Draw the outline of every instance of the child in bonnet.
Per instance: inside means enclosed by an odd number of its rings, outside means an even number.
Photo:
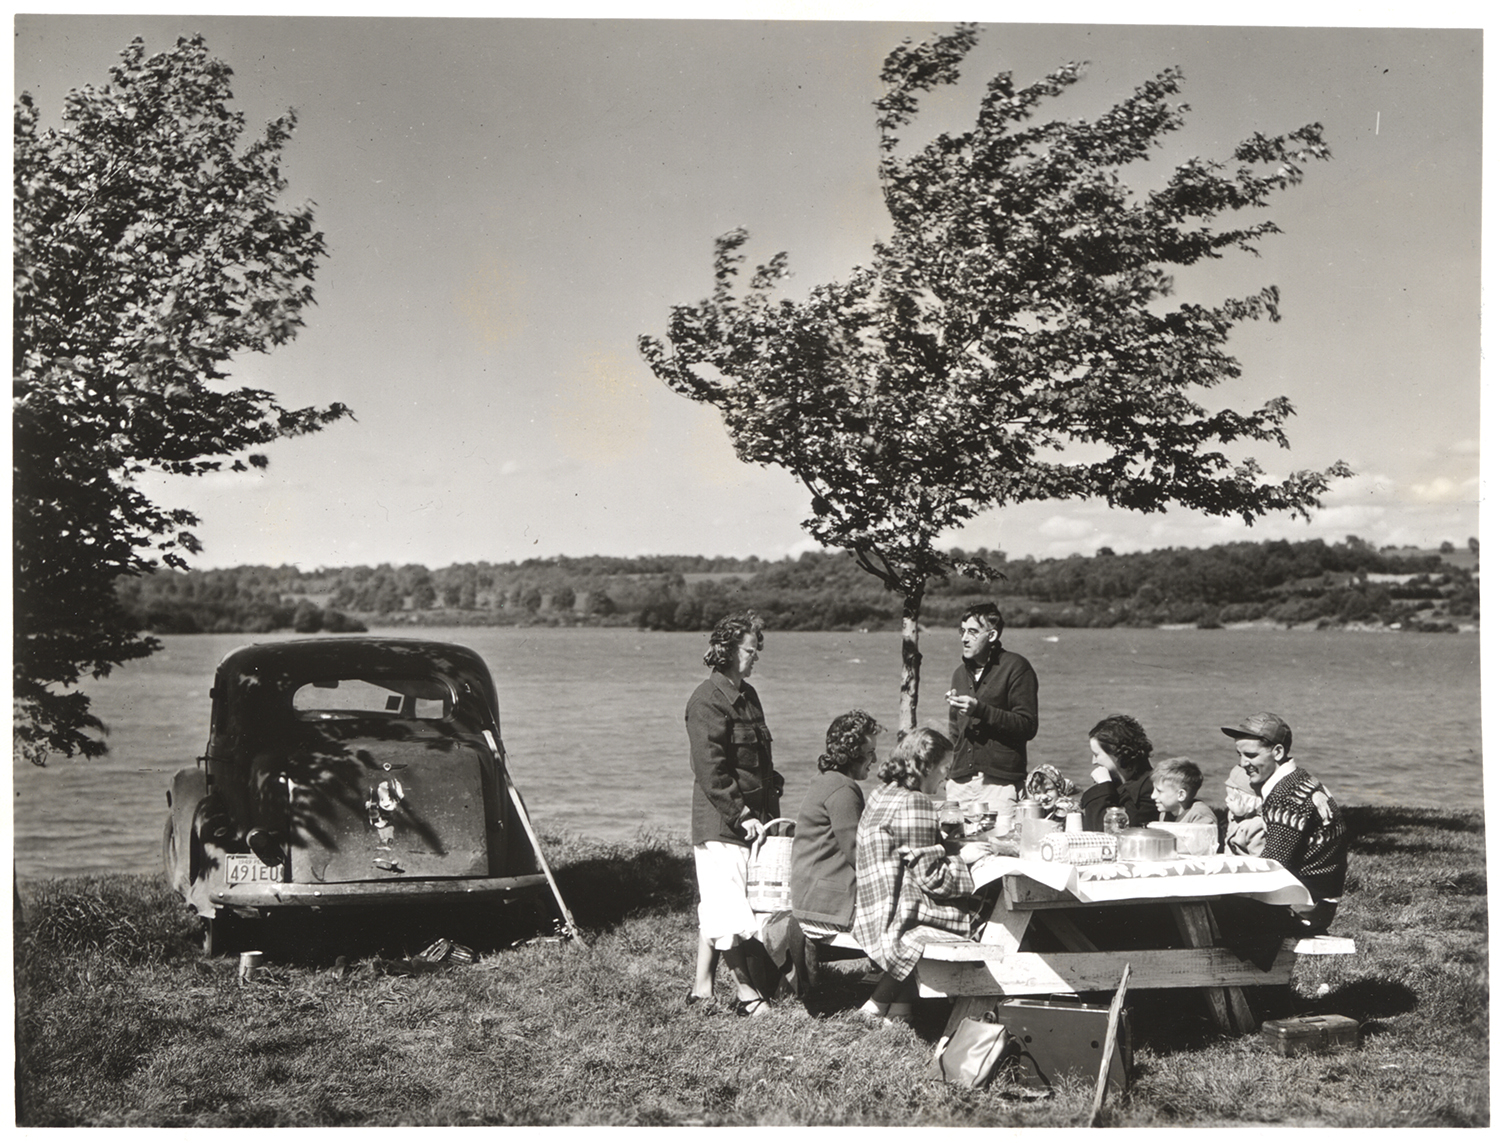
[[[1223,852],[1251,856],[1260,856],[1265,846],[1265,825],[1260,813],[1261,800],[1255,793],[1243,768],[1236,766],[1225,780],[1225,792],[1227,811],[1227,826]]]

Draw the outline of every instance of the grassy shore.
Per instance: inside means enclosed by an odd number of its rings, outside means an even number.
[[[789,999],[761,1020],[683,1006],[696,933],[691,856],[685,841],[647,835],[623,846],[543,836],[568,901],[590,944],[525,939],[527,919],[480,926],[474,917],[415,913],[380,920],[350,917],[267,930],[264,979],[241,987],[234,959],[203,960],[192,920],[158,877],[59,879],[22,890],[16,940],[17,1120],[20,1126],[290,1126],[523,1124],[1076,1126],[1085,1123],[1093,1090],[1082,1081],[1041,1096],[1002,1084],[971,1092],[923,1077],[946,1014],[944,1002],[925,1002],[915,1027],[868,1029],[847,1019],[866,995],[863,960],[833,965],[805,1005]],[[1487,886],[1481,814],[1354,806],[1349,891],[1333,931],[1357,940],[1357,956],[1302,958],[1291,992],[1295,1011],[1345,1014],[1363,1022],[1362,1045],[1336,1054],[1283,1059],[1253,1037],[1215,1035],[1195,993],[1160,993],[1133,997],[1137,1074],[1129,1091],[1105,1105],[1109,1126],[1480,1126],[1489,1124]],[[473,944],[478,962],[426,969],[408,959],[439,935]]]

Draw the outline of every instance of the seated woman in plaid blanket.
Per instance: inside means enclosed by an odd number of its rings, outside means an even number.
[[[936,730],[921,728],[904,734],[878,775],[885,784],[871,794],[859,823],[856,842],[856,895],[853,937],[885,973],[859,1014],[869,1019],[909,1021],[917,989],[916,967],[927,939],[920,926],[969,935],[974,884],[966,862],[943,847],[933,797],[941,797],[953,757],[952,743]]]

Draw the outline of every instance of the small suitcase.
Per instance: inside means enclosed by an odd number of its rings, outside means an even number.
[[[1073,1073],[1092,1085],[1098,1077],[1108,1023],[1109,1007],[1062,999],[1018,999],[999,1002],[993,1010],[1019,1049],[1017,1081],[1028,1088],[1049,1088],[1066,1074]],[[1121,1010],[1114,1053],[1109,1067],[1107,1085],[1117,1093],[1125,1091],[1133,1061],[1127,1010]]]
[[[1312,1015],[1263,1022],[1261,1029],[1262,1039],[1276,1052],[1284,1056],[1291,1056],[1314,1052],[1333,1050],[1359,1044],[1359,1021],[1340,1015]]]

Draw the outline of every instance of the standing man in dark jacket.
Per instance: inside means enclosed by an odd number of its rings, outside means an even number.
[[[1003,821],[1019,798],[1027,772],[1027,744],[1038,730],[1037,676],[1027,659],[1002,647],[1003,619],[997,606],[988,602],[969,609],[961,623],[962,658],[946,697],[950,708],[949,735],[955,746],[955,756],[946,791],[948,800],[987,802]]]

